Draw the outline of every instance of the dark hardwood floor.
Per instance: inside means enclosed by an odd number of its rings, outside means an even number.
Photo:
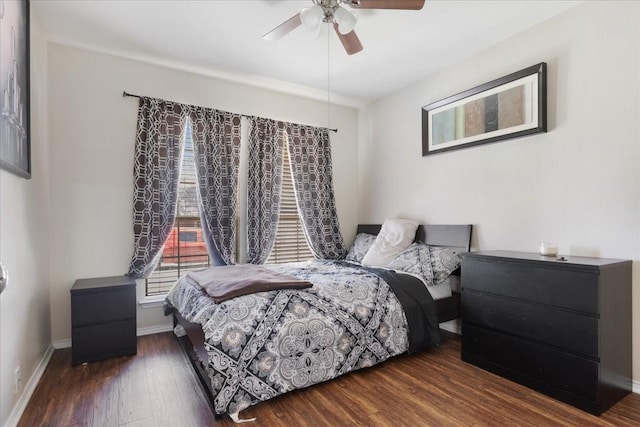
[[[282,396],[249,408],[241,413],[242,418],[257,417],[257,421],[246,426],[333,426],[352,425],[375,426],[541,426],[554,425],[577,426],[640,426],[640,396],[632,393],[600,417],[596,417],[460,361],[460,339],[447,337],[441,346],[416,355],[398,357],[372,368],[352,373],[332,381]],[[71,367],[71,349],[59,350],[55,352],[20,421],[19,426],[153,426],[190,427],[235,425],[228,417],[216,422],[211,413],[189,364],[172,333],[138,337],[138,355]]]

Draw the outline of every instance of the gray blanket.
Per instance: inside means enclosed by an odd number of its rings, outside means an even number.
[[[258,265],[247,264],[243,265],[220,266],[189,272],[188,276],[192,279],[218,304],[232,298],[253,293],[285,289],[304,289],[312,286],[311,282],[273,271]]]

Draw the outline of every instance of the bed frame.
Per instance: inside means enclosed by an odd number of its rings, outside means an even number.
[[[184,328],[186,335],[178,338],[181,347],[189,359],[199,380],[212,412],[217,420],[224,415],[216,413],[213,402],[214,398],[207,373],[200,360],[205,361],[209,359],[204,345],[205,341],[204,333],[200,325],[189,322],[180,315],[177,310],[173,310],[173,321],[174,327],[179,324]],[[458,249],[465,252],[470,251],[472,225],[420,225],[416,233],[415,241],[424,243],[433,246],[444,246]],[[460,294],[455,291],[451,297],[435,300],[438,322],[440,323],[460,318]],[[377,235],[381,228],[381,224],[362,224],[357,226],[357,233],[365,233]],[[460,275],[460,269],[451,274]]]

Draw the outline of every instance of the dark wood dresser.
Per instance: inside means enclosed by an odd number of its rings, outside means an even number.
[[[135,280],[125,276],[82,279],[76,280],[71,290],[72,338],[72,365],[115,357],[136,354],[137,350],[136,323],[136,287]]]
[[[632,313],[631,309],[632,261],[624,260],[578,257],[566,257],[566,262],[532,253],[492,251],[464,254],[462,265],[462,359],[480,367],[599,416],[632,390]]]

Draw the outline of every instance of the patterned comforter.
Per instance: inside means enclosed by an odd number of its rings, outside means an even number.
[[[238,412],[249,406],[295,389],[307,387],[358,369],[371,366],[404,352],[409,348],[407,322],[402,306],[387,283],[377,275],[356,265],[325,260],[315,260],[302,263],[269,265],[269,269],[311,281],[315,286],[301,290],[284,290],[255,293],[216,304],[194,284],[188,276],[181,278],[168,294],[166,302],[178,311],[189,322],[202,324],[209,361],[204,361],[213,390],[215,411],[220,414]]]

